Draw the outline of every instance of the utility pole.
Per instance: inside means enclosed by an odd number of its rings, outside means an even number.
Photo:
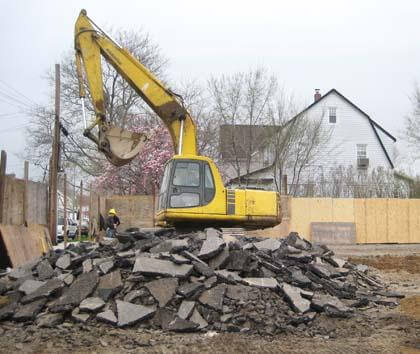
[[[57,220],[57,192],[58,170],[59,156],[60,134],[60,123],[59,119],[60,115],[60,65],[56,63],[55,68],[55,111],[54,130],[54,134],[52,148],[52,155],[50,169],[51,170],[50,175],[49,188],[50,186],[50,207],[49,230],[51,238],[52,244],[56,246]]]
[[[82,216],[83,198],[83,180],[81,180],[80,183],[80,191],[79,208],[79,215],[78,232],[78,238],[80,242],[81,240],[81,232]]]
[[[68,231],[67,228],[67,180],[66,173],[64,173],[63,178],[63,194],[64,198],[63,203],[64,212],[63,210],[64,226],[63,234],[64,240],[64,248],[68,247],[67,246],[68,239],[67,232]]]
[[[6,151],[2,150],[1,152],[0,173],[0,223],[4,222],[3,221],[4,197],[5,195],[6,172],[6,168],[7,156]]]

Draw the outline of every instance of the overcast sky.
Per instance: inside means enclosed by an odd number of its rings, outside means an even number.
[[[342,0],[246,1],[242,0],[182,1],[167,0],[153,1],[104,1],[66,1],[16,0],[2,2],[0,17],[0,41],[1,47],[0,72],[0,148],[8,151],[8,171],[22,175],[23,164],[14,154],[19,153],[25,145],[23,133],[28,118],[20,114],[17,106],[28,105],[32,101],[42,104],[48,104],[49,88],[42,76],[59,61],[62,54],[72,48],[74,24],[81,9],[86,8],[89,16],[100,26],[111,26],[126,29],[142,29],[148,32],[170,60],[169,74],[173,80],[188,79],[206,80],[209,76],[247,70],[251,67],[265,66],[275,74],[286,91],[293,94],[302,102],[311,103],[315,87],[324,93],[334,87],[357,105],[397,138],[403,126],[403,117],[411,110],[409,98],[416,80],[420,79],[420,43],[418,39],[418,23],[420,15],[420,1],[412,0],[396,1]],[[10,86],[19,92],[20,103],[3,95],[12,93]]]

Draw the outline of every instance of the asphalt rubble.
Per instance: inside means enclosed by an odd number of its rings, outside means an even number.
[[[235,236],[224,234],[213,227],[202,231],[182,234],[173,229],[134,229],[118,234],[117,239],[105,239],[98,244],[88,243],[71,244],[64,250],[55,250],[32,262],[12,270],[0,278],[0,322],[11,321],[41,327],[55,327],[65,322],[75,322],[95,326],[99,323],[119,327],[134,327],[176,332],[213,331],[242,332],[270,335],[284,332],[293,327],[305,328],[316,325],[317,316],[348,318],[361,315],[363,309],[379,306],[397,306],[402,295],[387,291],[387,286],[372,274],[367,266],[353,264],[338,258],[325,246],[313,244],[293,233],[282,239]]]

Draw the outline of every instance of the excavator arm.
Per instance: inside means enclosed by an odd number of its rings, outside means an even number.
[[[152,73],[125,49],[121,47],[100,29],[93,22],[87,15],[86,11],[82,10],[76,22],[75,31],[76,66],[78,75],[80,96],[83,102],[85,92],[82,67],[84,66],[86,79],[95,111],[96,119],[90,126],[85,125],[84,135],[96,143],[100,151],[104,152],[110,162],[117,166],[121,166],[131,161],[141,150],[146,138],[142,133],[129,132],[118,127],[113,126],[107,121],[106,116],[101,63],[101,56],[103,56],[162,120],[169,131],[173,142],[174,153],[180,155],[197,155],[197,147],[196,128],[193,120],[187,111],[179,101],[176,95],[164,86]],[[92,131],[97,125],[99,129],[98,137],[94,135]]]

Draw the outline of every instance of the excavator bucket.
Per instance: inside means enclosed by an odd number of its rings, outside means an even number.
[[[120,127],[112,126],[105,130],[105,137],[109,144],[109,149],[104,152],[107,158],[113,165],[118,166],[122,166],[128,163],[133,159],[143,150],[144,144],[147,138],[144,134],[121,129]]]

